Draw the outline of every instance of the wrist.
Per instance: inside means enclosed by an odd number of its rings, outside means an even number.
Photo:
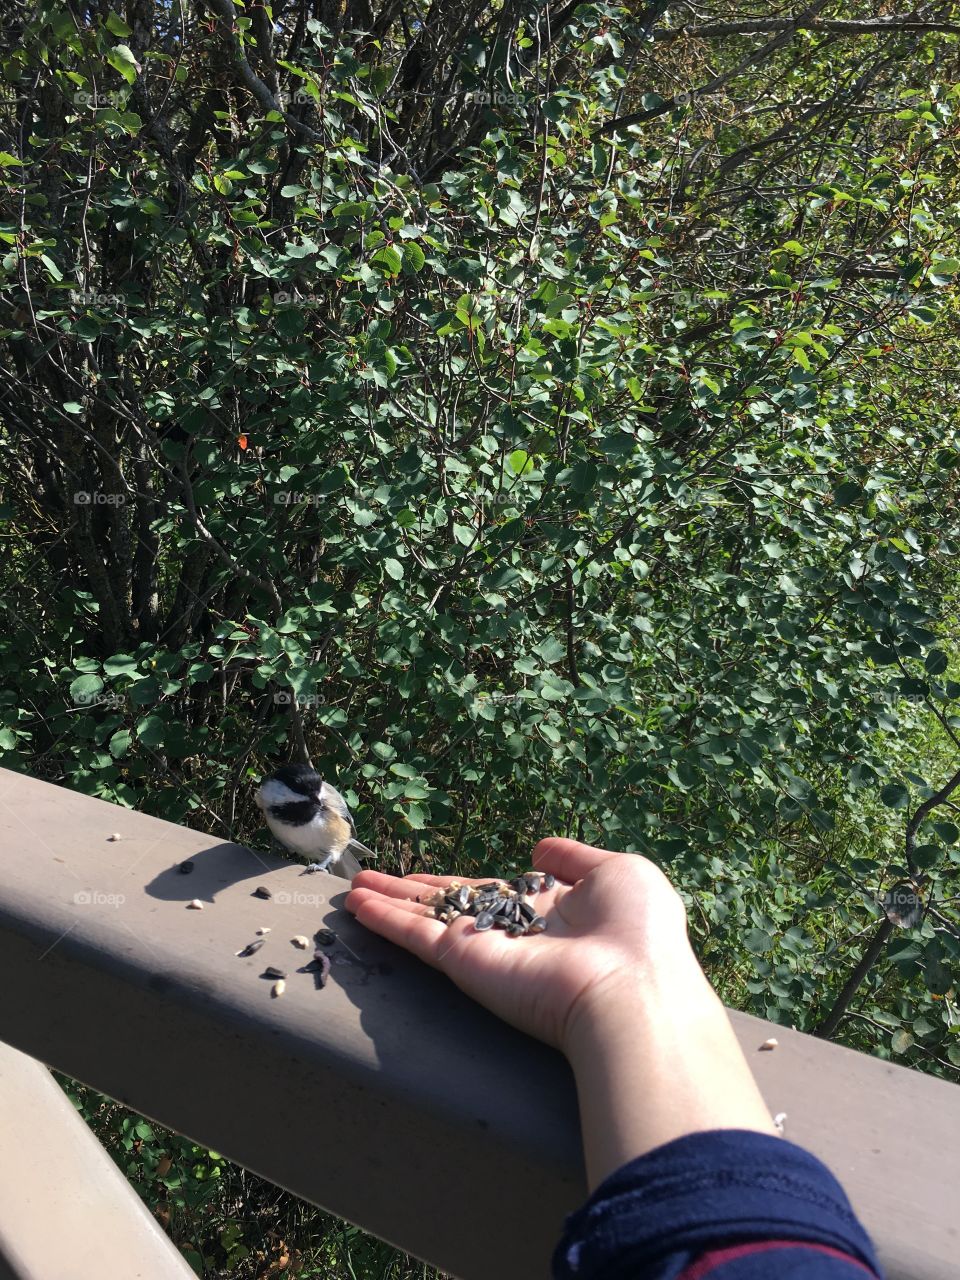
[[[653,965],[640,965],[587,993],[572,1013],[563,1047],[576,1079],[589,1184],[592,1189],[626,1162],[685,1134],[714,1129],[743,1128],[774,1134],[772,1121],[736,1039],[724,1007],[706,979],[684,937],[685,948]]]
[[[618,1042],[625,1033],[654,1028],[660,1036],[669,1025],[727,1018],[722,1004],[704,974],[684,934],[668,951],[659,949],[656,957],[630,957],[582,993],[568,1015],[561,1049],[575,1067],[575,1058],[585,1062],[595,1055],[599,1046]]]

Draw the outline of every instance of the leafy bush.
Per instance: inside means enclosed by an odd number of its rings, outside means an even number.
[[[661,5],[644,18],[609,4],[567,5],[559,15],[518,3],[418,17],[350,5],[322,22],[300,3],[280,13],[209,0],[205,10],[61,8],[45,1],[10,11],[4,73],[25,105],[4,107],[2,337],[13,379],[0,396],[0,449],[9,544],[0,708],[0,761],[98,796],[240,839],[257,838],[250,784],[272,763],[309,753],[322,774],[344,780],[363,835],[391,866],[485,872],[525,863],[532,833],[563,832],[658,859],[686,893],[699,946],[721,990],[744,1007],[940,1073],[957,1066],[957,829],[944,812],[956,774],[958,682],[950,676],[957,487],[955,243],[957,88],[931,78],[947,17],[874,23],[869,5],[845,5],[843,30],[823,11],[777,41],[769,20],[732,15],[725,27],[677,28]],[[903,884],[928,912],[898,944],[879,901]]]

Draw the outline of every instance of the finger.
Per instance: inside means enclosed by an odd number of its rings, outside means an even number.
[[[345,900],[345,905],[347,909],[355,914],[361,903],[372,897],[377,897],[389,902],[395,907],[418,914],[433,917],[433,909],[428,906],[421,904],[415,899],[402,898],[380,893],[376,890],[360,887],[350,891]]]
[[[600,849],[567,838],[551,837],[540,841],[533,850],[532,861],[537,871],[553,873],[559,880],[572,884],[586,876],[592,869],[608,859],[620,857],[620,853]]]
[[[364,870],[353,878],[352,888],[372,890],[389,898],[414,900],[425,891],[425,886],[412,883],[409,880],[371,870]]]
[[[429,916],[409,909],[410,904],[398,903],[376,893],[363,893],[359,901],[355,903],[353,908],[357,920],[367,928],[408,951],[433,967],[439,967],[438,954],[438,944],[447,930],[447,926]]]
[[[441,876],[424,873],[412,873],[404,877],[405,880],[443,888],[453,884],[470,886],[491,883],[507,883],[501,878],[489,876],[485,877]]]

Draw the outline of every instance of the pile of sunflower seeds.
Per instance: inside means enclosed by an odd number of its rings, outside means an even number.
[[[525,898],[554,887],[555,879],[551,874],[526,873],[508,882],[493,881],[473,886],[464,885],[454,880],[448,887],[420,897],[418,901],[433,908],[435,918],[448,925],[462,915],[473,917],[475,930],[481,931],[493,928],[502,928],[511,937],[542,932],[547,928],[547,922]]]

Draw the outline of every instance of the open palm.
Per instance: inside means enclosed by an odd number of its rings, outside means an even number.
[[[553,838],[541,841],[533,851],[533,868],[556,876],[556,886],[536,895],[537,911],[547,919],[547,932],[513,939],[500,930],[476,931],[471,917],[461,916],[448,926],[434,918],[431,908],[416,901],[432,888],[447,887],[455,877],[413,875],[401,878],[366,870],[355,877],[346,905],[361,923],[447,974],[461,989],[505,1021],[564,1051],[572,1019],[583,1003],[595,998],[612,998],[643,980],[644,971],[686,945],[684,904],[657,867],[640,856],[602,850],[570,840]],[[486,878],[460,883],[481,884]]]

